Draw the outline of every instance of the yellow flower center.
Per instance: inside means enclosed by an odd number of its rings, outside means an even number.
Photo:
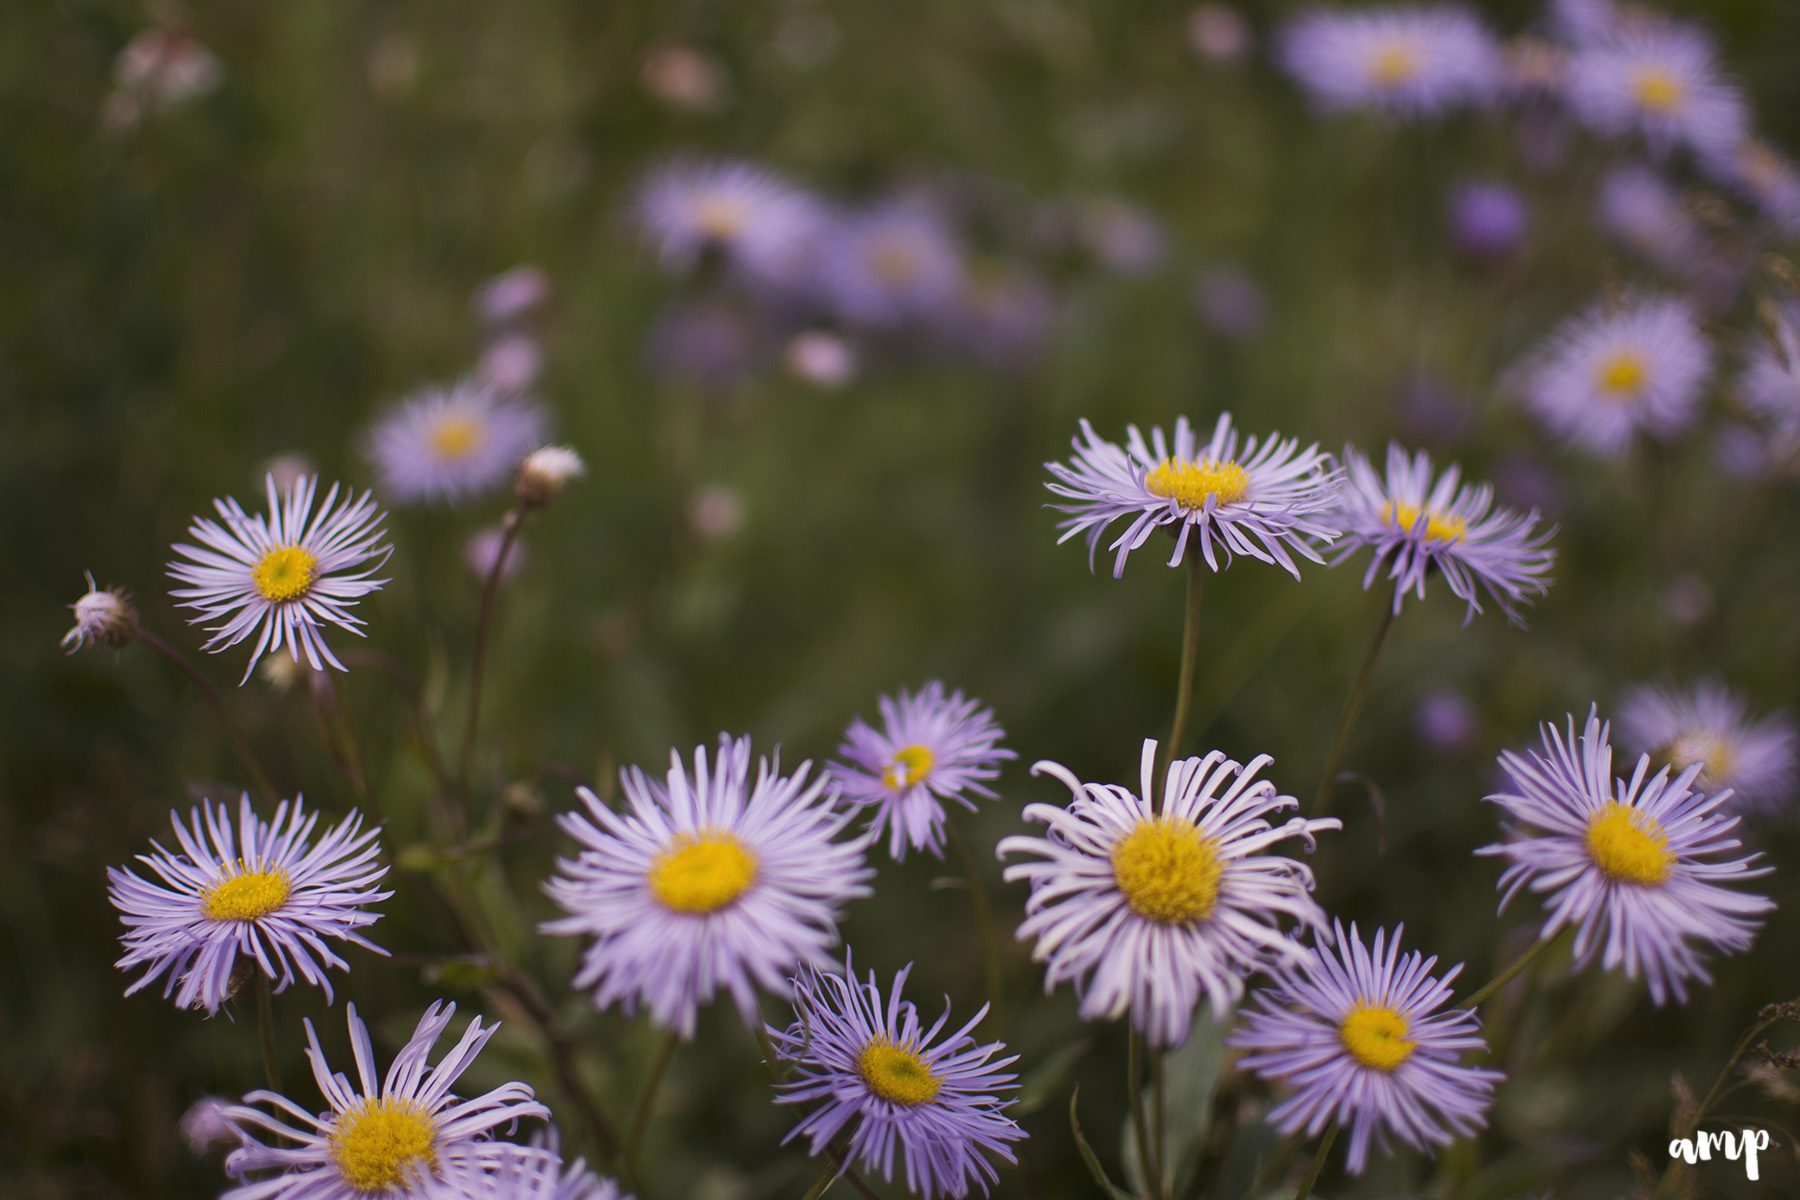
[[[483,440],[483,426],[477,418],[465,415],[450,415],[438,421],[430,434],[430,444],[433,451],[441,458],[449,460],[459,460],[468,456],[478,449]]]
[[[1115,879],[1132,909],[1143,917],[1166,924],[1180,924],[1209,917],[1217,902],[1223,869],[1216,843],[1196,826],[1167,817],[1146,818],[1115,844],[1111,857]]]
[[[923,781],[934,765],[935,757],[930,748],[921,744],[913,744],[900,749],[893,756],[881,777],[883,785],[891,790],[900,790]]]
[[[897,1045],[881,1036],[867,1044],[858,1056],[858,1070],[867,1087],[878,1097],[900,1105],[911,1107],[929,1102],[937,1096],[942,1086],[941,1080],[931,1072],[919,1054],[909,1047]]]
[[[291,892],[291,881],[287,872],[280,868],[264,871],[247,871],[240,859],[236,873],[223,878],[202,893],[200,907],[203,916],[213,921],[252,921],[277,910],[285,903]]]
[[[271,602],[284,602],[303,596],[310,588],[314,580],[317,560],[311,552],[299,546],[273,548],[264,554],[252,571],[252,579],[260,594]]]
[[[343,1181],[353,1190],[370,1194],[408,1184],[422,1168],[436,1168],[435,1122],[423,1108],[409,1101],[370,1098],[340,1115],[329,1135],[330,1155]]]
[[[1666,834],[1655,818],[1615,801],[1609,801],[1590,819],[1585,837],[1588,853],[1595,866],[1610,880],[1642,886],[1659,886],[1667,879],[1677,857],[1668,847]]]
[[[1598,385],[1608,398],[1619,400],[1633,400],[1638,398],[1644,390],[1648,377],[1647,365],[1641,355],[1627,350],[1612,356],[1601,363],[1597,376]]]
[[[1390,1072],[1396,1069],[1412,1055],[1418,1043],[1408,1038],[1410,1026],[1406,1017],[1395,1009],[1359,1000],[1340,1024],[1340,1038],[1346,1050],[1361,1065],[1383,1072]]]
[[[1635,80],[1634,91],[1637,101],[1644,110],[1659,116],[1671,115],[1678,110],[1686,99],[1686,90],[1681,81],[1664,69],[1648,66],[1638,73]]]
[[[705,831],[695,835],[679,834],[664,851],[654,859],[647,877],[652,894],[666,907],[679,913],[709,914],[733,902],[753,883],[757,870],[757,858],[729,833]]]
[[[1215,497],[1219,505],[1234,503],[1244,498],[1249,489],[1250,481],[1247,471],[1235,461],[1212,459],[1193,461],[1177,458],[1165,458],[1146,475],[1145,488],[1153,495],[1173,499],[1185,509],[1203,509],[1209,497]]]
[[[692,217],[694,224],[704,236],[719,241],[731,240],[743,230],[746,218],[745,206],[737,199],[722,194],[702,197],[693,207]]]
[[[1736,749],[1731,740],[1711,731],[1694,730],[1682,734],[1652,753],[1653,764],[1669,766],[1679,771],[1697,763],[1702,764],[1701,780],[1709,785],[1715,785],[1730,775],[1735,765]]]
[[[918,273],[919,263],[917,255],[905,242],[896,239],[881,241],[869,253],[870,266],[877,278],[886,283],[894,285],[903,285],[912,281]]]
[[[1426,510],[1425,540],[1449,544],[1461,540],[1467,532],[1467,520],[1461,517]],[[1420,506],[1404,502],[1390,501],[1383,506],[1382,521],[1401,530],[1410,532],[1417,524],[1421,511]]]
[[[1392,42],[1378,48],[1369,60],[1369,76],[1376,85],[1388,88],[1395,87],[1411,81],[1417,76],[1419,69],[1419,57],[1414,47],[1404,42]]]

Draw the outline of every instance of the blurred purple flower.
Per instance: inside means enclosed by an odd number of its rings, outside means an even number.
[[[923,207],[892,203],[843,218],[816,266],[823,301],[845,324],[884,331],[933,317],[952,302],[963,278],[960,252],[946,227]]]
[[[1203,270],[1195,280],[1192,295],[1194,311],[1203,328],[1217,337],[1234,342],[1245,342],[1260,337],[1269,319],[1266,293],[1254,277],[1236,265],[1220,264]]]
[[[1511,257],[1522,245],[1530,228],[1530,214],[1523,197],[1511,185],[1489,180],[1469,180],[1452,187],[1448,197],[1448,217],[1452,243],[1461,254],[1478,261],[1495,262]]]
[[[1459,753],[1467,750],[1473,743],[1479,728],[1478,714],[1466,698],[1456,691],[1445,686],[1431,690],[1422,697],[1415,710],[1413,723],[1416,734],[1427,747],[1440,753]]]
[[[1747,112],[1740,94],[1719,72],[1711,41],[1694,28],[1680,27],[1661,29],[1635,27],[1625,34],[1581,45],[1570,60],[1566,91],[1569,107],[1584,124],[1611,137],[1637,132],[1655,154],[1664,155],[1680,145],[1704,155],[1727,153],[1742,142],[1747,131]]]
[[[1289,23],[1281,33],[1277,50],[1280,63],[1311,95],[1318,108],[1330,112],[1365,108],[1407,118],[1430,118],[1462,104],[1486,104],[1496,98],[1503,77],[1500,49],[1483,23],[1469,10],[1448,5],[1431,7],[1379,7],[1350,10],[1313,9]]]
[[[512,327],[537,315],[548,302],[551,292],[551,283],[547,272],[535,265],[521,265],[492,278],[478,288],[471,303],[482,324],[492,328]]]

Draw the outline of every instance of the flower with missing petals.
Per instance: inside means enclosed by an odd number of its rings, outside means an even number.
[[[314,513],[317,478],[306,475],[279,496],[272,475],[266,482],[269,515],[248,515],[235,499],[214,501],[222,523],[196,517],[188,533],[199,545],[176,544],[173,548],[182,559],[168,564],[169,576],[187,586],[170,591],[182,607],[197,611],[190,624],[216,621],[204,649],[216,653],[258,635],[242,681],[247,681],[261,655],[286,648],[316,670],[345,668],[325,642],[326,623],[360,636],[364,622],[350,611],[355,602],[380,589],[387,581],[371,578],[391,552],[381,541],[384,515],[367,492],[338,501],[339,487],[334,483]]]
[[[70,607],[74,615],[74,625],[62,638],[60,644],[66,653],[74,653],[92,643],[117,649],[135,640],[138,633],[138,619],[128,594],[120,588],[100,589],[91,573],[85,573],[88,590]]]
[[[328,939],[356,945],[378,954],[387,953],[358,932],[380,918],[369,907],[393,895],[377,888],[387,869],[378,862],[377,830],[365,828],[355,812],[313,840],[320,816],[305,811],[302,799],[280,804],[269,822],[256,817],[247,794],[241,799],[235,828],[226,805],[205,802],[184,821],[171,813],[178,853],[152,841],[153,853],[137,856],[160,882],[148,880],[127,869],[108,868],[109,895],[125,926],[120,970],[144,969],[144,974],[126,990],[129,996],[159,979],[178,1006],[216,1012],[233,991],[235,971],[242,966],[268,974],[280,992],[298,977],[332,995],[327,968],[347,970],[349,965],[329,948]]]
[[[1544,896],[1548,910],[1542,936],[1549,937],[1566,926],[1575,928],[1574,956],[1581,968],[1600,958],[1605,969],[1645,979],[1655,1004],[1687,1000],[1687,980],[1711,981],[1702,957],[1705,947],[1736,953],[1747,948],[1773,902],[1733,886],[1771,871],[1755,865],[1759,855],[1730,856],[1741,844],[1733,834],[1740,819],[1720,814],[1732,793],[1703,794],[1692,790],[1705,765],[1697,762],[1673,775],[1666,765],[1652,775],[1650,755],[1640,756],[1629,779],[1613,777],[1609,727],[1592,711],[1579,738],[1571,715],[1565,735],[1550,723],[1543,725],[1543,752],[1503,753],[1499,759],[1510,789],[1486,797],[1506,812],[1505,839],[1476,853],[1504,858],[1502,910],[1523,889]]]
[[[1619,716],[1621,740],[1638,752],[1650,754],[1653,765],[1666,765],[1678,772],[1699,764],[1694,786],[1709,794],[1731,791],[1737,811],[1771,814],[1790,806],[1794,798],[1796,763],[1796,732],[1793,722],[1782,714],[1754,720],[1745,701],[1716,680],[1704,680],[1688,688],[1640,686],[1630,689],[1623,699]]]
[[[1459,7],[1379,7],[1356,10],[1317,10],[1302,15],[1283,30],[1278,47],[1280,62],[1327,112],[1363,108],[1416,118],[1432,117],[1461,104],[1485,104],[1495,97],[1502,79],[1503,57],[1491,34],[1473,14]]]
[[[1032,889],[1018,938],[1037,941],[1034,959],[1049,962],[1045,989],[1073,981],[1084,1020],[1115,1019],[1129,1012],[1137,1027],[1152,1044],[1171,1047],[1185,1041],[1197,1003],[1205,998],[1221,1020],[1243,994],[1245,976],[1309,954],[1283,925],[1283,917],[1301,927],[1322,928],[1326,917],[1310,896],[1314,880],[1309,867],[1268,850],[1282,841],[1299,838],[1311,849],[1317,832],[1342,828],[1335,818],[1273,820],[1299,803],[1256,775],[1272,761],[1266,754],[1242,765],[1217,751],[1171,763],[1158,792],[1154,775],[1156,741],[1143,742],[1140,794],[1116,785],[1083,783],[1059,763],[1038,762],[1032,773],[1050,775],[1070,789],[1069,806],[1029,804],[1023,816],[1049,826],[1046,837],[1010,837],[999,843],[999,856],[1026,855],[1034,860],[1007,866],[1006,881],[1026,880]]]
[[[1052,478],[1046,487],[1065,502],[1051,506],[1070,515],[1059,523],[1060,542],[1085,534],[1091,567],[1102,536],[1117,521],[1126,520],[1125,529],[1107,546],[1115,555],[1113,576],[1121,577],[1128,555],[1164,527],[1175,535],[1169,566],[1180,565],[1195,539],[1202,559],[1215,572],[1239,553],[1281,567],[1298,578],[1294,555],[1323,562],[1312,541],[1330,542],[1338,535],[1329,518],[1339,477],[1329,458],[1314,445],[1301,450],[1297,439],[1239,437],[1228,414],[1221,414],[1208,441],[1201,441],[1185,417],[1177,419],[1172,440],[1154,426],[1148,440],[1132,425],[1124,447],[1100,438],[1084,419],[1071,462],[1045,464]]]
[[[456,501],[500,486],[525,456],[542,442],[546,422],[542,409],[534,402],[465,378],[445,388],[428,388],[402,401],[377,423],[366,439],[369,456],[379,470],[382,493],[399,503]]]

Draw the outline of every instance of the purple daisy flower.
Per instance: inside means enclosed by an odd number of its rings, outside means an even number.
[[[1470,180],[1451,189],[1447,203],[1451,239],[1457,250],[1467,258],[1485,262],[1496,262],[1509,258],[1523,244],[1530,227],[1530,215],[1524,199],[1517,190],[1506,184],[1487,180]]]
[[[1640,299],[1617,311],[1599,305],[1568,321],[1524,368],[1521,382],[1531,411],[1554,433],[1583,448],[1608,458],[1623,454],[1640,431],[1665,440],[1687,428],[1695,418],[1701,394],[1712,372],[1713,353],[1688,302],[1676,298]]]
[[[521,459],[544,441],[546,420],[540,405],[498,387],[466,378],[446,387],[428,387],[398,403],[372,427],[366,439],[367,454],[379,473],[381,490],[396,503],[452,502],[496,488],[508,480]]]
[[[424,1200],[634,1200],[613,1180],[598,1176],[580,1158],[569,1164],[561,1160],[559,1139],[554,1128],[546,1134],[534,1135],[530,1143],[531,1155],[507,1155],[493,1162],[475,1158],[461,1160],[424,1179]]]
[[[1542,727],[1544,752],[1503,753],[1499,760],[1512,789],[1485,797],[1507,813],[1506,839],[1476,852],[1506,859],[1501,910],[1524,888],[1546,896],[1549,910],[1543,937],[1573,925],[1575,963],[1583,968],[1599,956],[1606,970],[1622,968],[1629,979],[1643,976],[1657,1006],[1671,997],[1685,1003],[1688,978],[1711,982],[1698,943],[1728,952],[1743,951],[1773,905],[1768,899],[1726,887],[1770,872],[1771,868],[1753,866],[1759,856],[1724,857],[1741,844],[1731,833],[1740,822],[1717,811],[1731,799],[1728,791],[1708,796],[1691,790],[1704,765],[1696,763],[1672,777],[1667,766],[1650,775],[1651,756],[1640,756],[1629,780],[1613,777],[1609,727],[1592,710],[1578,740],[1572,715],[1565,735],[1549,722]]]
[[[1602,229],[1619,245],[1660,269],[1678,276],[1691,275],[1706,248],[1700,225],[1677,191],[1657,172],[1642,165],[1630,164],[1614,169],[1603,180],[1598,191],[1597,214]]]
[[[1750,138],[1723,155],[1714,154],[1702,160],[1701,165],[1710,175],[1760,212],[1780,233],[1790,234],[1800,228],[1800,166],[1759,139]]]
[[[1800,315],[1788,308],[1776,309],[1766,338],[1753,345],[1738,380],[1738,391],[1744,407],[1759,426],[1755,457],[1770,464],[1800,456],[1800,329],[1796,329]]]
[[[883,726],[878,730],[858,718],[847,730],[838,754],[845,760],[828,767],[846,802],[875,811],[868,835],[876,840],[888,829],[890,856],[901,862],[909,849],[926,851],[942,859],[946,821],[945,802],[954,802],[974,813],[974,797],[997,799],[985,782],[999,777],[999,763],[1017,756],[998,745],[1004,734],[990,710],[959,691],[947,693],[943,683],[933,680],[916,693],[901,690],[897,698],[881,697],[878,702]]]
[[[805,244],[819,234],[822,220],[817,202],[778,176],[759,167],[736,161],[708,162],[680,157],[651,172],[640,190],[634,207],[637,221],[665,267],[683,274],[693,269],[707,252],[715,252],[752,282],[779,282],[790,277],[794,263],[804,255]]]
[[[914,1004],[900,997],[911,966],[899,970],[885,999],[872,971],[866,983],[858,982],[848,953],[842,974],[809,967],[793,980],[795,1022],[785,1030],[769,1027],[778,1057],[792,1070],[792,1077],[776,1085],[778,1104],[816,1105],[784,1139],[807,1138],[816,1157],[853,1123],[846,1157],[892,1181],[896,1151],[902,1159],[908,1189],[930,1200],[945,1196],[961,1199],[975,1189],[985,1196],[999,1176],[991,1158],[1017,1163],[1010,1145],[1027,1135],[1006,1113],[1003,1094],[1017,1089],[1016,1075],[1004,1071],[1017,1057],[994,1058],[1006,1050],[1000,1042],[978,1044],[970,1033],[988,1012],[986,1005],[960,1029],[945,1035],[950,1005],[930,1027],[924,1027]]]
[[[1355,10],[1316,10],[1298,17],[1281,32],[1278,48],[1279,61],[1325,111],[1369,109],[1412,118],[1432,117],[1458,105],[1488,103],[1496,94],[1502,78],[1502,54],[1487,28],[1471,13],[1457,6],[1383,7]]]
[[[1229,1044],[1248,1051],[1241,1064],[1263,1078],[1288,1084],[1295,1092],[1269,1113],[1269,1122],[1285,1133],[1317,1137],[1332,1123],[1349,1129],[1346,1170],[1358,1175],[1366,1168],[1371,1143],[1386,1153],[1393,1138],[1421,1152],[1473,1134],[1485,1125],[1487,1110],[1502,1073],[1465,1064],[1465,1055],[1487,1051],[1474,1011],[1443,1008],[1451,1001],[1450,984],[1463,970],[1460,964],[1434,978],[1437,957],[1399,951],[1403,927],[1376,931],[1372,947],[1363,942],[1354,923],[1348,933],[1335,922],[1335,945],[1321,935],[1315,956],[1281,969],[1272,988],[1259,991]]]
[[[1339,565],[1366,547],[1374,551],[1362,586],[1372,588],[1384,564],[1393,587],[1393,611],[1397,615],[1408,592],[1423,600],[1426,578],[1439,571],[1453,594],[1467,603],[1465,624],[1481,611],[1480,593],[1485,592],[1515,626],[1524,624],[1519,607],[1544,594],[1554,553],[1547,545],[1556,528],[1539,528],[1536,510],[1524,515],[1493,504],[1492,486],[1463,484],[1459,466],[1453,465],[1435,477],[1429,455],[1422,451],[1410,456],[1396,443],[1389,444],[1385,478],[1359,450],[1345,447],[1345,479],[1337,521],[1345,532],[1332,565]]]
[[[1571,57],[1564,92],[1570,109],[1582,123],[1603,134],[1614,136],[1637,132],[1654,153],[1664,154],[1681,144],[1702,155],[1726,152],[1743,142],[1749,122],[1741,94],[1720,75],[1711,40],[1691,26],[1637,26],[1610,37],[1583,42]]]
[[[704,747],[694,750],[692,775],[673,751],[665,783],[652,780],[636,767],[620,772],[625,809],[616,812],[586,787],[577,790],[588,812],[563,814],[557,823],[583,846],[578,858],[561,860],[545,890],[570,916],[544,923],[544,932],[593,936],[573,985],[591,991],[596,1008],[620,1005],[628,1014],[644,1003],[656,1024],[691,1039],[699,1008],[723,988],[749,1023],[756,1023],[758,991],[778,990],[795,966],[819,960],[837,938],[837,921],[846,902],[869,895],[873,870],[864,863],[867,837],[836,841],[855,814],[839,808],[824,778],[808,779],[809,762],[787,777],[767,759],[759,760],[755,781],[750,781],[751,741],[723,736],[710,763]]]
[[[456,1046],[435,1065],[427,1064],[431,1051],[454,1016],[455,1005],[440,1001],[430,1006],[382,1079],[377,1076],[370,1033],[351,1004],[347,1013],[357,1077],[331,1072],[310,1019],[305,1022],[312,1073],[329,1110],[317,1116],[285,1096],[266,1090],[253,1091],[224,1113],[241,1144],[226,1160],[226,1172],[241,1183],[225,1193],[221,1200],[368,1200],[427,1200],[450,1174],[490,1175],[511,1159],[545,1157],[545,1151],[494,1139],[495,1132],[525,1119],[545,1119],[549,1114],[526,1084],[512,1081],[466,1101],[450,1091],[500,1025],[473,1020]],[[272,1112],[251,1106],[266,1103]]]
[[[917,206],[894,203],[841,219],[817,265],[822,296],[827,307],[848,325],[886,330],[911,322],[929,320],[954,303],[964,278],[959,248],[939,220]]]
[[[1339,477],[1329,458],[1314,445],[1301,449],[1297,439],[1239,437],[1228,414],[1220,414],[1210,439],[1202,443],[1185,417],[1177,418],[1172,441],[1154,426],[1147,441],[1135,426],[1129,426],[1126,447],[1101,439],[1084,418],[1070,463],[1047,463],[1050,492],[1072,503],[1051,506],[1072,515],[1059,523],[1060,542],[1085,533],[1091,569],[1103,532],[1121,518],[1129,524],[1107,548],[1115,552],[1114,578],[1122,576],[1127,557],[1160,528],[1174,526],[1175,543],[1169,566],[1182,563],[1191,537],[1197,534],[1201,554],[1211,570],[1221,570],[1217,555],[1223,550],[1226,566],[1238,553],[1281,567],[1298,579],[1294,553],[1315,562],[1324,561],[1312,541],[1331,542],[1338,533],[1328,522]]]
[[[122,970],[146,969],[125,993],[129,996],[161,978],[178,1007],[216,1011],[232,995],[240,959],[269,977],[278,993],[299,977],[333,997],[327,967],[346,971],[349,965],[329,948],[327,939],[353,944],[381,955],[388,953],[358,932],[381,917],[367,908],[393,895],[376,887],[388,869],[378,863],[377,829],[363,830],[360,814],[353,812],[313,842],[320,815],[306,812],[302,798],[280,802],[271,821],[260,820],[246,795],[241,798],[235,830],[226,804],[203,803],[184,821],[170,813],[180,853],[173,853],[152,840],[153,853],[136,856],[161,882],[148,881],[128,869],[108,868],[109,896],[127,930],[121,938],[126,952],[116,965]]]
[[[1009,837],[998,845],[999,856],[1028,855],[1035,860],[1006,867],[1006,881],[1026,880],[1032,889],[1018,939],[1037,939],[1034,960],[1047,961],[1046,990],[1073,981],[1084,1020],[1113,1020],[1128,1013],[1148,1041],[1165,1047],[1183,1043],[1201,998],[1220,1019],[1243,994],[1244,976],[1308,954],[1280,923],[1284,916],[1303,927],[1321,928],[1326,917],[1310,896],[1314,878],[1308,866],[1265,850],[1293,837],[1313,848],[1315,833],[1342,828],[1339,820],[1292,817],[1277,826],[1271,817],[1299,805],[1257,774],[1273,760],[1264,754],[1243,765],[1216,751],[1170,764],[1158,795],[1154,773],[1156,741],[1143,742],[1140,794],[1118,785],[1083,783],[1061,764],[1042,760],[1031,769],[1061,781],[1074,797],[1069,805],[1029,804],[1023,816],[1048,826],[1047,837]]]
[[[1717,680],[1705,680],[1683,689],[1670,686],[1640,686],[1630,689],[1622,700],[1619,717],[1621,740],[1656,763],[1679,772],[1696,765],[1701,767],[1693,786],[1710,794],[1731,791],[1736,810],[1769,814],[1787,807],[1793,799],[1796,765],[1796,730],[1793,722],[1781,714],[1754,721],[1747,703]]]

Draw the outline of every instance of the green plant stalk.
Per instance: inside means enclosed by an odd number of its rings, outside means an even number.
[[[248,770],[256,786],[271,801],[279,799],[279,794],[215,689],[190,661],[170,644],[147,629],[139,628],[136,639],[175,666],[191,683],[219,720],[228,740]]]
[[[516,504],[503,521],[502,539],[484,583],[472,665],[469,697],[458,760],[457,789],[466,806],[482,697],[486,665],[500,580],[513,548],[526,520],[527,509]]]
[[[946,821],[949,838],[961,861],[968,884],[975,917],[983,946],[986,982],[990,1010],[998,1027],[1001,1022],[1003,981],[998,937],[989,896],[980,874],[978,862],[954,819]]]
[[[624,1147],[623,1163],[626,1176],[634,1183],[638,1183],[638,1160],[642,1142],[647,1131],[658,1091],[680,1040],[678,1032],[670,1031],[664,1038],[652,1063],[637,1103]]]
[[[1179,664],[1175,706],[1170,735],[1162,750],[1162,772],[1166,774],[1168,766],[1175,761],[1186,732],[1190,716],[1200,623],[1202,593],[1206,569],[1204,558],[1190,550],[1186,557],[1187,581],[1182,643]],[[1159,810],[1162,803],[1162,792],[1158,790],[1155,801]]]
[[[1327,1130],[1321,1141],[1307,1173],[1296,1191],[1295,1200],[1307,1200],[1321,1175],[1327,1162],[1338,1132],[1338,1127],[1334,1122]]]
[[[1566,927],[1555,934],[1541,937],[1516,957],[1493,978],[1462,1001],[1457,1002],[1455,1007],[1473,1009],[1490,999],[1525,970],[1554,943],[1561,939],[1568,931]]]
[[[1384,593],[1381,615],[1345,704],[1326,763],[1313,808],[1314,816],[1322,816],[1327,812],[1336,778],[1349,740],[1357,720],[1383,646],[1396,616],[1391,601]]]
[[[268,1086],[272,1091],[281,1092],[282,1087],[273,1015],[271,986],[267,975],[258,967],[255,971],[255,990],[262,1058]]]
[[[1153,1156],[1144,1095],[1143,1043],[1134,1022],[1128,1022],[1128,1044],[1127,1067],[1131,1122],[1141,1170],[1145,1181],[1145,1194],[1147,1198],[1155,1198],[1159,1186],[1155,1160]]]

